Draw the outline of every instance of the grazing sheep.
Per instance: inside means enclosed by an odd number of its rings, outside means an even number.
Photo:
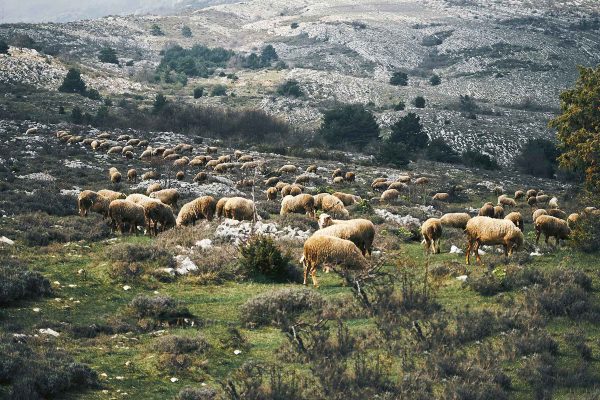
[[[455,228],[463,230],[467,227],[466,226],[467,222],[472,218],[468,213],[448,213],[443,215],[440,219],[440,223],[444,226]]]
[[[282,198],[288,195],[296,196],[302,193],[302,189],[299,185],[295,184],[291,185],[287,185],[282,188],[281,191]]]
[[[100,145],[102,143],[97,140],[95,140],[91,142],[90,146],[94,152],[95,151],[96,151]]]
[[[285,196],[282,200],[280,212],[280,215],[284,215],[290,213],[304,213],[309,216],[314,218],[315,214],[314,199],[312,195],[308,194],[300,194],[295,196],[289,195]]]
[[[532,197],[536,197],[538,192],[534,189],[528,189],[526,193],[526,198],[528,199]]]
[[[345,176],[344,174],[344,179],[345,181],[350,183],[355,182],[356,178],[356,176],[354,172],[346,172]]]
[[[124,155],[125,155],[126,152],[132,152],[134,151],[134,147],[132,146],[126,146],[122,148],[121,154]]]
[[[129,169],[127,173],[127,180],[130,182],[137,183],[137,173],[136,169]]]
[[[123,148],[122,146],[112,146],[107,152],[107,154],[117,154],[122,152]]]
[[[149,149],[144,150],[141,154],[139,158],[139,159],[144,160],[149,160],[152,156],[152,149],[149,148]]]
[[[297,172],[297,168],[295,165],[287,164],[283,166],[277,171],[281,174],[286,173],[293,174]]]
[[[344,183],[344,178],[340,176],[334,178],[333,179],[332,183],[336,185],[339,185]]]
[[[289,185],[288,183],[284,182],[278,182],[275,184],[275,188],[279,191],[281,192],[283,188]]]
[[[95,212],[101,214],[104,218],[108,217],[110,199],[96,192],[89,190],[85,190],[79,193],[77,202],[78,206],[79,215],[83,217],[87,216],[89,211]]]
[[[198,172],[194,177],[192,182],[201,183],[208,181],[208,174],[205,172]]]
[[[547,204],[550,199],[551,198],[547,195],[543,194],[538,194],[536,197],[536,202],[539,204]]]
[[[85,138],[87,139],[83,139],[82,144],[90,146],[93,141],[94,143],[94,139],[92,138]]]
[[[173,149],[166,149],[162,151],[162,154],[163,158],[166,158],[171,155],[176,154],[176,151]]]
[[[261,162],[257,161],[247,161],[249,162],[244,162],[240,167],[241,170],[254,169],[255,169],[261,166]]]
[[[120,141],[126,141],[132,138],[130,137],[132,136],[124,134],[122,135],[121,135],[115,140]]]
[[[219,163],[218,160],[211,160],[206,163],[206,168],[209,169],[214,169],[217,165],[218,167]]]
[[[238,158],[238,162],[241,163],[245,163],[254,161],[254,158],[250,155],[242,155],[242,156]]]
[[[306,168],[306,172],[309,173],[316,173],[317,171],[317,165],[312,164],[314,165],[310,165]]]
[[[411,182],[411,177],[407,175],[400,175],[396,180],[396,182],[407,184]]]
[[[516,190],[514,194],[514,198],[515,200],[519,200],[525,197],[525,192],[524,192],[521,190]]]
[[[152,156],[162,156],[166,149],[163,145],[152,150]]]
[[[430,254],[431,251],[435,254],[439,254],[441,249],[440,248],[440,244],[442,233],[442,225],[440,219],[436,218],[430,218],[425,221],[421,227],[421,233],[424,239],[425,243],[425,250],[426,254]]]
[[[211,222],[216,212],[217,203],[213,197],[209,196],[202,196],[183,205],[178,214],[176,221],[176,226],[187,226],[191,224],[194,225],[196,221],[203,218]]]
[[[597,210],[596,207],[589,206],[584,208],[584,212],[587,214],[592,214]]]
[[[310,181],[310,176],[306,174],[301,174],[303,175],[299,175],[295,180],[294,183],[299,184],[308,184]]]
[[[536,245],[538,244],[540,236],[543,233],[545,237],[545,242],[548,246],[548,241],[550,237],[555,237],[556,245],[560,245],[560,240],[569,238],[571,231],[566,221],[549,215],[542,215],[535,220],[534,225],[536,232]]]
[[[335,196],[327,194],[320,199],[321,203],[321,208],[324,212],[328,213],[334,217],[341,218],[348,218],[349,214],[348,210],[344,206],[343,202]]]
[[[332,174],[332,179],[335,179],[337,177],[343,177],[344,175],[344,173],[342,169],[340,168],[338,168],[334,170]]]
[[[499,186],[497,186],[493,189],[493,193],[497,196],[499,196],[503,194],[504,192],[503,188]]]
[[[363,255],[367,254],[371,255],[372,249],[372,245],[375,235],[375,229],[374,225],[371,221],[364,219],[340,220],[333,219],[330,215],[324,213],[319,216],[319,225],[320,229],[313,235],[324,235],[333,236],[352,241],[361,251]]]
[[[386,202],[390,202],[397,201],[400,195],[399,191],[395,189],[386,189],[382,194],[380,198],[381,203]]]
[[[154,184],[149,185],[146,191],[146,194],[149,195],[154,192],[162,190],[162,187],[160,183],[152,183]]]
[[[112,183],[119,183],[121,180],[121,175],[119,171],[114,167],[111,167],[109,170],[109,177]]]
[[[125,199],[127,196],[123,193],[111,190],[106,189],[102,189],[96,192],[99,194],[109,199],[110,201],[118,199]]]
[[[388,187],[387,189],[389,190],[393,189],[398,191],[400,192],[408,190],[408,186],[406,183],[398,182],[392,182]]]
[[[190,161],[188,165],[191,167],[200,167],[205,165],[209,160],[207,160],[206,156],[197,156]]]
[[[215,214],[219,220],[223,217],[225,216],[224,211],[224,207],[226,203],[230,198],[228,197],[224,197],[220,199],[217,202],[215,210]]]
[[[342,265],[343,268],[354,270],[368,270],[369,264],[356,245],[351,241],[332,236],[320,235],[313,235],[306,240],[303,247],[303,255],[300,260],[304,269],[304,285],[306,285],[309,272],[314,286],[318,288],[318,282],[316,278],[316,272],[318,267],[324,264]]]
[[[534,211],[532,215],[532,222],[535,222],[538,217],[542,215],[548,215],[548,212],[544,209],[538,209]]]
[[[177,159],[173,162],[173,166],[178,167],[184,167],[188,166],[189,162],[190,162],[188,158],[189,157],[182,157]]]
[[[450,194],[448,193],[443,192],[439,193],[436,193],[432,198],[433,201],[443,201],[445,202],[449,200],[450,198]]]
[[[498,205],[505,207],[516,207],[517,205],[516,201],[515,200],[510,198],[505,195],[502,195],[498,197]]]
[[[149,144],[148,140],[140,140],[140,141],[137,146],[140,147],[144,147],[149,145]]]
[[[417,185],[425,185],[429,183],[429,179],[425,177],[419,177],[421,178],[417,178],[414,183]]]
[[[133,159],[134,157],[134,156],[133,152],[129,151],[128,151],[123,154],[125,158],[129,159]]]
[[[179,199],[179,194],[177,189],[171,188],[167,188],[169,189],[164,189],[153,192],[149,194],[149,197],[159,199],[163,203],[168,205],[174,208],[177,208],[177,203]]]
[[[211,146],[207,146],[206,151],[207,154],[212,154],[217,153],[218,149],[217,147]]]
[[[489,203],[485,203],[480,209],[478,215],[481,216],[494,217],[494,208],[493,204],[488,202]]]
[[[520,212],[512,212],[510,213],[503,218],[514,223],[516,227],[518,227],[524,234],[524,220]]]
[[[548,206],[551,208],[555,209],[559,208],[559,206],[558,199],[556,197],[552,197],[548,202]]]
[[[362,200],[360,196],[353,195],[351,194],[340,192],[336,192],[332,195],[340,199],[344,205],[345,206],[349,206],[359,202]]]
[[[375,185],[381,182],[386,182],[387,180],[387,178],[381,177],[374,179],[372,183],[371,182],[371,186],[373,189]]]
[[[143,194],[137,193],[133,193],[129,195],[124,199],[143,206],[147,203],[152,202],[160,202],[160,200],[152,198],[149,197]]]
[[[267,179],[264,182],[265,185],[270,187],[273,186],[274,186],[280,182],[280,179],[277,177],[271,177]]]
[[[185,173],[182,171],[178,171],[175,176],[178,181],[180,181],[184,179],[185,177]]]
[[[237,165],[233,163],[222,163],[220,164],[219,164],[214,167],[214,171],[218,173],[225,173],[229,170],[234,168]]]
[[[155,236],[159,233],[175,227],[176,223],[175,217],[172,210],[169,206],[158,201],[150,201],[142,204],[145,213],[145,217],[147,224],[147,230],[149,234]]]
[[[239,188],[246,187],[250,187],[254,186],[254,182],[255,183],[253,179],[242,179],[238,181],[237,181],[235,185]]]
[[[387,181],[380,181],[378,182],[374,182],[372,185],[372,189],[376,191],[386,191],[389,187],[391,183]]]
[[[472,250],[476,255],[476,261],[481,264],[481,258],[478,251],[481,245],[503,245],[505,257],[512,255],[513,251],[518,249],[522,246],[524,238],[520,229],[515,226],[513,222],[505,219],[500,220],[491,218],[486,216],[478,216],[471,219],[467,224],[465,231],[467,235],[468,241],[466,252],[466,264],[470,265],[470,257]]]
[[[169,154],[163,157],[164,160],[167,161],[172,161],[176,160],[180,158],[180,155],[176,153],[172,154]]]
[[[324,197],[329,195],[329,193],[320,193],[314,196],[313,196],[315,200],[315,208],[319,210],[322,209],[322,200]]]
[[[232,161],[231,156],[232,155],[223,155],[219,157],[218,156],[217,160],[220,164],[225,163],[230,163]]]
[[[183,152],[187,152],[191,154],[193,151],[193,146],[190,144],[182,144],[181,147],[180,151],[183,153]]]
[[[38,132],[38,128],[37,127],[34,127],[27,129],[25,133],[26,135],[35,134]]]
[[[143,174],[141,179],[144,181],[144,180],[157,179],[161,176],[160,175],[157,171],[149,171]]]
[[[278,191],[277,190],[275,187],[270,187],[266,190],[267,200],[272,201],[276,200],[277,198]]]
[[[225,204],[223,210],[225,217],[233,219],[240,221],[245,220],[253,220],[255,215],[254,201],[240,197],[233,197],[228,200]]]
[[[537,205],[537,197],[535,196],[531,196],[533,197],[529,197],[527,200],[528,205],[533,208],[533,207]]]
[[[568,216],[567,221],[569,228],[574,229],[577,223],[580,218],[580,214],[578,213],[573,213]]]
[[[241,158],[243,154],[243,152],[239,150],[235,150],[234,153],[234,157],[239,160],[240,156]]]
[[[130,201],[121,199],[117,199],[112,201],[109,206],[109,215],[112,221],[113,228],[118,229],[123,235],[125,232],[125,225],[129,225],[129,233],[137,233],[137,227],[140,226],[144,227],[148,224],[146,224],[144,207]]]
[[[499,219],[503,219],[505,214],[504,213],[504,208],[501,206],[494,206],[493,209],[494,209],[494,213],[493,218]]]
[[[566,220],[568,216],[565,212],[559,209],[555,208],[552,208],[547,210],[547,214],[554,217],[561,219]]]
[[[106,142],[101,142],[98,147],[98,150],[103,150],[107,149],[111,146],[111,142],[105,141]]]

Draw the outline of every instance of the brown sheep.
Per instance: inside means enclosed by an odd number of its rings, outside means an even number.
[[[217,217],[219,220],[223,217],[225,217],[224,211],[224,207],[226,203],[230,198],[228,197],[223,197],[217,201],[215,212]]]
[[[310,176],[306,174],[301,174],[303,175],[300,175],[295,179],[294,183],[299,184],[308,184],[310,181]]]
[[[479,216],[483,216],[494,217],[494,208],[493,204],[488,202],[489,203],[485,203],[480,209],[478,214]]]
[[[363,256],[367,254],[371,255],[372,249],[372,245],[375,235],[375,229],[374,225],[371,221],[364,219],[340,220],[335,220],[329,215],[324,213],[319,216],[319,230],[314,233],[314,236],[323,235],[333,236],[352,241],[362,252]]]
[[[451,227],[463,230],[467,227],[466,226],[467,222],[471,219],[470,215],[466,213],[448,213],[443,215],[440,219],[440,223],[444,226]]]
[[[175,176],[178,181],[180,181],[184,179],[185,177],[185,173],[182,171],[178,171]]]
[[[154,171],[149,171],[143,174],[141,179],[144,181],[144,180],[157,179],[161,176],[160,175],[158,172]]]
[[[378,182],[374,182],[372,185],[372,189],[376,191],[380,191],[382,192],[386,191],[389,187],[391,183],[387,181],[380,181]]]
[[[447,202],[450,198],[450,194],[448,193],[443,192],[439,193],[436,193],[432,198],[433,201]]]
[[[338,168],[334,170],[332,174],[332,179],[335,179],[337,177],[343,177],[344,175],[344,173],[342,169]]]
[[[559,209],[553,208],[547,210],[547,214],[554,217],[564,220],[566,220],[568,216],[565,212]]]
[[[510,213],[503,218],[514,223],[516,227],[518,227],[524,234],[524,220],[520,212],[512,212]]]
[[[317,171],[317,165],[312,164],[314,165],[310,165],[306,168],[306,172],[309,173],[316,173]]]
[[[97,193],[109,199],[110,201],[118,199],[125,199],[126,195],[123,193],[110,190],[106,189],[102,189],[98,191],[97,192]]]
[[[441,249],[440,248],[440,244],[442,233],[442,225],[440,219],[436,218],[430,218],[425,221],[421,227],[421,233],[425,242],[425,250],[426,254],[430,254],[431,251],[435,254],[439,254]]]
[[[380,198],[381,203],[388,202],[392,202],[397,201],[400,195],[399,191],[395,189],[386,189],[382,194]]]
[[[322,200],[325,196],[329,196],[329,193],[320,193],[314,196],[313,196],[315,200],[315,208],[319,210],[322,209]]]
[[[334,178],[333,179],[332,183],[336,185],[339,185],[344,183],[344,178],[340,176]]]
[[[109,215],[112,221],[112,226],[117,230],[124,234],[126,225],[129,227],[129,233],[137,233],[137,227],[146,227],[147,223],[146,223],[144,207],[127,200],[118,199],[112,201],[109,206]]]
[[[149,195],[154,192],[162,190],[162,187],[160,183],[153,183],[147,187],[146,194]]]
[[[350,183],[355,182],[356,178],[356,176],[354,172],[346,172],[344,179],[345,181]]]
[[[548,215],[548,212],[544,209],[537,209],[537,210],[533,212],[532,217],[532,222],[536,222],[535,221],[539,216],[544,215]]]
[[[525,197],[525,192],[524,192],[521,190],[516,190],[514,194],[514,198],[515,200],[519,200]]]
[[[281,204],[280,215],[284,215],[290,213],[304,213],[309,216],[314,218],[315,214],[314,199],[312,195],[308,194],[301,194],[294,196],[288,195],[283,198]]]
[[[109,177],[111,181],[111,182],[115,184],[120,182],[121,180],[121,175],[119,171],[114,167],[111,167],[109,170]]]
[[[129,169],[127,173],[127,180],[130,182],[137,183],[137,173],[136,169]]]
[[[163,232],[174,227],[176,223],[175,217],[172,210],[169,206],[158,201],[151,201],[143,204],[147,226],[147,230],[150,235],[156,236],[159,232]]]
[[[287,164],[283,166],[277,171],[281,174],[287,173],[289,174],[293,174],[297,172],[297,168],[295,165]]]
[[[295,184],[291,185],[287,185],[282,188],[281,191],[282,198],[288,195],[296,196],[302,193],[302,189],[299,185]]]
[[[533,197],[529,197],[527,200],[528,205],[532,207],[532,208],[537,205],[537,197],[535,196],[531,196]]]
[[[280,179],[277,177],[271,177],[267,179],[264,182],[265,185],[270,187],[275,185],[280,182]]]
[[[567,221],[569,228],[574,229],[574,228],[577,224],[580,218],[580,214],[578,213],[573,213],[568,216]]]
[[[505,214],[504,213],[504,208],[501,206],[494,206],[494,213],[493,218],[499,219],[503,219]]]
[[[467,235],[468,241],[466,252],[466,262],[469,266],[471,252],[474,251],[478,263],[481,263],[481,258],[478,251],[481,245],[496,245],[501,244],[504,248],[504,253],[506,258],[523,245],[523,233],[515,226],[513,222],[504,219],[500,220],[491,218],[486,216],[478,216],[471,219],[467,224],[465,231]]]
[[[526,193],[526,199],[528,199],[532,197],[536,197],[537,195],[537,190],[533,189],[528,189]]]
[[[327,194],[320,199],[321,205],[321,209],[334,217],[339,218],[348,218],[349,214],[348,210],[344,206],[343,202],[335,196]]]
[[[150,193],[150,198],[154,198],[158,199],[165,204],[169,205],[173,208],[177,208],[177,203],[180,197],[177,189],[171,188],[167,188],[169,189],[164,189],[160,190]]]
[[[234,219],[239,221],[246,220],[253,220],[255,216],[255,209],[253,201],[251,200],[240,197],[233,197],[228,200],[225,204],[223,209],[224,215],[228,218]]]
[[[104,196],[90,190],[83,190],[78,196],[78,200],[77,200],[79,215],[83,217],[87,216],[89,211],[95,212],[101,214],[104,218],[108,217],[109,207],[111,200]]]
[[[217,147],[211,146],[207,146],[206,150],[206,154],[212,154],[217,153],[218,149]]]
[[[176,225],[179,226],[195,225],[196,221],[203,218],[209,221],[213,219],[216,211],[217,203],[213,197],[209,196],[202,196],[183,205],[178,214],[176,221]]]
[[[208,181],[208,174],[204,172],[198,172],[194,177],[192,182],[201,183]]]
[[[541,215],[535,220],[534,225],[536,232],[536,246],[539,242],[540,235],[543,233],[545,237],[545,242],[548,246],[548,241],[550,237],[555,237],[556,245],[560,245],[560,240],[568,239],[571,233],[571,230],[566,221],[549,215]]]
[[[274,187],[269,187],[266,191],[267,200],[272,201],[276,200],[277,198],[278,192],[276,188]]]
[[[346,193],[340,192],[334,192],[333,195],[334,196],[340,199],[344,205],[345,206],[349,206],[357,203],[361,201],[362,199],[358,196]]]

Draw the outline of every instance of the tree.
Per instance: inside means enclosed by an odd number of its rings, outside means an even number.
[[[600,193],[600,65],[595,68],[579,67],[579,77],[573,88],[565,91],[560,96],[562,113],[550,122],[550,126],[557,129],[558,139],[560,143],[559,147],[562,153],[559,157],[560,166],[566,169],[585,174],[585,186],[588,191],[596,195]]]
[[[213,87],[211,91],[211,96],[225,96],[227,93],[227,87],[224,85],[222,85],[218,84]]]
[[[154,36],[164,36],[164,34],[161,28],[157,24],[153,24],[150,29],[150,34]]]
[[[489,170],[495,170],[500,168],[496,160],[495,160],[486,154],[480,153],[474,150],[468,150],[463,152],[461,156],[463,164],[467,166],[472,167],[481,168]]]
[[[153,105],[153,112],[158,112],[163,109],[166,104],[167,104],[167,100],[165,96],[163,94],[159,93],[155,96],[155,99]]]
[[[467,113],[473,113],[479,108],[475,101],[475,100],[472,96],[466,95],[460,95],[459,98],[459,107],[460,111]]]
[[[101,96],[98,90],[91,88],[93,89],[89,89],[86,93],[86,95],[89,99],[96,100],[100,100],[101,98]]]
[[[198,87],[196,87],[193,92],[193,96],[196,100],[197,99],[203,96],[204,90],[204,88],[200,86]]]
[[[70,68],[67,74],[58,90],[62,92],[73,93],[78,93],[85,96],[86,90],[86,86],[85,82],[81,78],[80,71],[74,68]]]
[[[400,111],[404,110],[406,106],[405,105],[404,101],[400,100],[397,104],[394,105],[393,109],[396,111]]]
[[[58,110],[58,114],[65,114],[65,111],[64,106],[60,105]]]
[[[391,85],[400,86],[407,86],[408,84],[408,76],[407,74],[403,72],[398,71],[393,73],[391,77],[389,82]]]
[[[81,109],[77,106],[75,106],[71,111],[71,118],[72,122],[76,124],[80,124],[83,120],[83,115]]]
[[[391,164],[397,167],[401,167],[407,165],[409,162],[408,153],[406,146],[402,143],[392,143],[388,141],[384,141],[384,142],[380,144],[376,158],[377,161],[382,164]]]
[[[545,139],[529,139],[516,159],[516,163],[519,169],[523,172],[534,176],[546,178],[551,178],[555,175],[558,163],[559,151],[554,143]]]
[[[425,108],[426,102],[425,98],[422,96],[417,96],[413,101],[413,105],[417,108]]]
[[[298,81],[294,80],[289,80],[279,85],[277,89],[277,93],[283,96],[299,97],[303,96],[303,92],[299,85]]]
[[[275,50],[273,46],[269,44],[262,49],[261,56],[260,56],[262,64],[266,66],[271,64],[271,62],[279,60],[278,59],[278,55]]]
[[[115,49],[109,47],[105,47],[100,50],[98,57],[100,61],[106,63],[119,64],[116,51]]]
[[[191,29],[189,26],[186,25],[182,27],[181,32],[182,36],[189,38],[193,36]]]
[[[0,54],[8,54],[9,47],[7,43],[3,40],[0,40]]]
[[[423,127],[420,121],[420,117],[414,113],[409,113],[403,117],[393,125],[391,127],[391,133],[388,140],[393,143],[403,143],[409,151],[415,151],[420,150],[426,147],[429,141],[427,134],[423,132]]]
[[[436,86],[440,84],[441,84],[441,78],[436,74],[434,74],[429,80],[431,86]]]
[[[335,147],[351,146],[356,147],[362,147],[371,141],[379,139],[379,127],[371,112],[366,109],[363,105],[357,104],[352,105],[341,105],[324,113],[320,129],[319,134],[326,142]]]
[[[430,160],[435,161],[449,163],[456,163],[460,162],[460,155],[454,150],[441,138],[436,138],[431,141],[427,147],[425,151],[425,157]]]

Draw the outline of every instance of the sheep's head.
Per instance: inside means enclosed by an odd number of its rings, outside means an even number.
[[[328,214],[324,213],[320,215],[318,223],[320,229],[322,229],[326,227],[331,225],[333,221],[331,216]]]

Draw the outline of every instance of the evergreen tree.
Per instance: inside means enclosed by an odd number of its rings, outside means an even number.
[[[326,142],[335,147],[352,146],[358,148],[364,147],[368,143],[379,138],[379,127],[371,112],[366,109],[363,105],[355,104],[357,105],[343,105],[325,112],[319,132],[319,134]]]
[[[166,104],[167,104],[167,100],[165,96],[163,94],[159,93],[155,96],[155,99],[153,105],[153,112],[158,112],[163,109]]]
[[[441,84],[441,79],[438,75],[434,74],[430,79],[429,81],[431,86],[436,86],[440,84]]]
[[[153,24],[150,29],[150,34],[154,36],[164,36],[164,34],[161,28],[157,24]]]
[[[73,93],[78,93],[85,96],[86,90],[86,86],[85,82],[81,78],[80,71],[74,68],[70,68],[68,72],[61,85],[58,90],[62,92]]]
[[[413,105],[417,108],[425,108],[426,102],[425,98],[422,96],[417,96],[413,101]]]
[[[115,49],[109,47],[105,47],[100,50],[98,57],[100,61],[106,63],[119,64],[116,51]]]
[[[423,132],[423,127],[420,121],[420,117],[414,113],[409,113],[393,125],[392,126],[389,141],[393,143],[402,143],[410,151],[415,151],[420,150],[426,147],[429,141],[427,134]]]
[[[0,54],[8,54],[9,48],[8,44],[3,40],[0,40]]]
[[[71,118],[72,122],[76,124],[80,124],[83,120],[83,115],[81,109],[77,106],[75,106],[71,111]]]
[[[407,86],[408,84],[408,76],[407,74],[403,72],[398,71],[393,73],[390,79],[389,83],[396,86]]]
[[[192,33],[191,29],[188,25],[182,27],[181,32],[182,36],[189,38],[193,36]]]

